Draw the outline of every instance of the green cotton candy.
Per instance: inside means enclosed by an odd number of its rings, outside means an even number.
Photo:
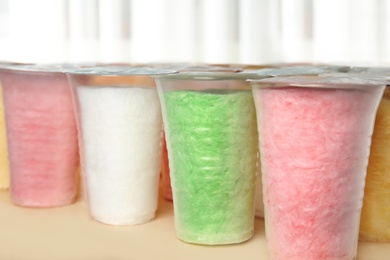
[[[200,244],[225,244],[242,242],[248,239],[253,235],[254,221],[254,195],[257,152],[257,129],[254,103],[251,91],[215,91],[175,91],[164,93],[165,101],[167,137],[170,161],[171,177],[174,201],[175,221],[177,236],[185,242]]]

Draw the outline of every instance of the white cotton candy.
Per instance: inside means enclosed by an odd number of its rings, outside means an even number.
[[[104,223],[116,225],[142,224],[154,218],[158,202],[158,186],[161,156],[161,138],[162,122],[160,104],[156,88],[126,87],[83,87],[76,87],[79,105],[78,118],[82,145],[81,149],[86,193],[90,212],[93,218]]]

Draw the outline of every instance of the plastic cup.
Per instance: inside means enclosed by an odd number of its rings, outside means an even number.
[[[8,154],[10,166],[10,176],[11,180],[10,187],[11,199],[17,205],[29,207],[51,207],[67,205],[75,201],[78,189],[77,172],[79,163],[77,135],[77,131],[71,95],[66,76],[61,70],[61,66],[20,65],[0,68],[0,77],[2,83],[8,146]]]
[[[79,134],[81,156],[82,178],[84,185],[85,196],[91,217],[100,222],[113,225],[130,225],[143,224],[155,218],[158,202],[158,189],[161,159],[161,147],[162,125],[161,108],[154,80],[151,75],[173,73],[173,71],[144,68],[110,67],[97,67],[68,71],[67,74],[71,86]]]
[[[176,70],[180,72],[214,72],[235,73],[240,72],[242,69],[238,67],[227,67],[208,65],[202,64],[194,65],[196,64],[189,65],[191,64],[172,64],[170,65],[166,64],[165,67],[170,68]],[[169,201],[173,200],[170,176],[169,161],[168,152],[166,147],[165,134],[163,134],[163,138],[162,147],[163,147],[162,154],[161,176],[162,186],[162,190],[164,198]]]
[[[266,77],[297,76],[297,75],[306,76],[316,76],[325,73],[344,71],[348,71],[350,67],[340,66],[312,65],[294,64],[290,64],[289,63],[290,67],[285,64],[287,66],[283,68],[278,68],[266,67],[257,69],[253,68],[246,71],[249,72],[254,73],[259,76]],[[259,159],[259,166],[257,167],[258,171],[256,181],[255,204],[255,216],[259,218],[264,218],[264,209],[262,185],[262,178],[260,158]]]
[[[303,76],[267,79],[251,82],[256,107],[263,179],[263,189],[265,208],[266,237],[270,259],[333,259],[356,259],[360,218],[368,158],[376,111],[384,89],[384,83],[353,78]]]
[[[171,182],[173,194],[174,211],[176,234],[179,239],[189,243],[210,245],[240,243],[252,237],[254,225],[254,199],[257,152],[257,133],[254,103],[249,83],[245,81],[250,76],[246,74],[203,72],[188,72],[156,78],[163,115],[169,160]]]

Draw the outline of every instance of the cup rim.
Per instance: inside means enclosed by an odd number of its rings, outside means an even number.
[[[77,68],[83,65],[76,63],[49,63],[45,64],[33,63],[10,63],[8,64],[0,64],[0,70],[5,71],[19,72],[34,73],[65,73],[66,70],[73,68]]]
[[[270,76],[260,75],[253,72],[249,72],[245,71],[232,73],[233,72],[222,72],[214,71],[216,72],[206,71],[189,71],[187,72],[180,72],[175,74],[165,75],[161,75],[155,76],[155,78],[165,80],[165,79],[170,80],[170,79],[175,80],[186,80],[209,81],[213,81],[234,80],[242,80],[255,79],[266,78]]]
[[[293,76],[275,77],[263,79],[250,79],[247,81],[251,84],[252,88],[281,88],[292,87],[311,88],[334,89],[360,89],[370,87],[381,87],[386,86],[386,82],[382,79],[382,80],[365,77],[353,76],[349,76],[348,73],[344,73],[344,75],[329,75],[305,76]]]
[[[77,68],[73,68],[66,70],[66,73],[72,75],[98,76],[150,76],[159,75],[174,74],[179,72],[177,70],[163,69],[148,67],[141,67],[119,66],[92,66],[94,67]]]
[[[257,73],[257,74],[272,77],[297,76],[300,75],[304,76],[305,75],[317,75],[329,72],[348,72],[350,69],[350,67],[344,66],[291,66],[293,67],[273,68],[268,68],[256,70],[250,70],[250,72]]]

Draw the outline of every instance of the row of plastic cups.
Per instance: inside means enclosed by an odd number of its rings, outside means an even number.
[[[385,84],[346,78],[283,78],[269,80],[253,81],[253,95],[244,78],[249,78],[244,74],[231,74],[183,73],[156,77],[164,120],[172,177],[177,236],[187,242],[205,244],[239,243],[250,238],[253,233],[253,202],[257,139],[253,98],[259,108],[257,113],[264,177],[266,200],[266,232],[271,254],[274,258],[283,257],[290,258],[296,255],[303,257],[327,255],[334,258],[355,257],[365,172],[376,109]],[[315,234],[317,239],[313,240],[310,234]]]
[[[180,73],[155,76],[161,104],[171,171],[177,236],[183,241],[200,244],[219,244],[240,243],[250,238],[253,233],[254,198],[257,157],[257,128],[259,136],[264,185],[266,234],[270,253],[273,258],[313,257],[354,258],[356,253],[366,168],[376,111],[385,86],[383,82],[345,77],[304,77],[251,80],[252,90],[246,79],[265,77],[242,73],[235,74],[195,73]]]
[[[10,73],[14,73],[16,78],[17,77],[21,79],[20,85],[26,85],[23,80],[33,83],[37,81],[41,81],[47,78],[47,82],[51,82],[46,84],[48,86],[57,82],[50,79],[54,78],[58,78],[57,81],[63,86],[67,85],[64,79],[63,70],[70,67],[75,67],[75,63],[74,65],[68,65],[44,66],[30,65],[12,66],[5,70]],[[241,69],[235,66],[228,66],[224,67],[218,66],[200,65],[178,64],[153,64],[154,66],[158,66],[167,68],[171,68],[177,69],[181,71],[196,71],[225,72],[238,72],[243,69]],[[27,206],[39,206],[43,207],[48,206],[52,206],[50,202],[45,203],[39,200],[36,202],[27,202],[19,203],[21,206],[23,203]],[[76,64],[78,68],[79,67],[87,66],[88,67],[92,66],[92,64]],[[167,188],[171,183],[164,181],[167,171],[163,171],[163,182],[168,183]],[[108,79],[108,81],[113,81],[115,75],[111,75]],[[60,104],[54,100],[51,100],[53,106]],[[127,67],[130,64],[118,64],[118,65]],[[39,90],[37,93],[42,99],[45,95],[40,95]],[[45,124],[39,124],[41,128],[45,128]],[[258,203],[261,213],[262,203]],[[39,102],[36,102],[35,106],[39,106]],[[35,157],[31,161],[38,161]],[[46,95],[50,96],[50,92],[47,92]],[[23,188],[21,192],[26,192]],[[134,64],[130,66],[139,66]],[[257,193],[262,195],[261,191]],[[48,77],[44,76],[49,73]],[[50,150],[44,149],[45,152]],[[258,184],[259,189],[262,187]],[[165,154],[166,159],[168,154]],[[16,65],[15,63],[10,65]],[[33,97],[30,94],[29,97]],[[4,165],[8,165],[5,162]],[[20,167],[23,169],[26,167]],[[70,192],[70,189],[66,189]],[[261,200],[257,200],[257,201],[261,202]],[[66,90],[64,93],[67,94]],[[35,109],[32,107],[33,111]],[[54,113],[54,109],[52,112]],[[163,160],[164,162],[167,160]],[[2,157],[6,158],[5,156]]]
[[[144,223],[153,218],[157,207],[157,197],[162,121],[164,123],[172,181],[177,236],[187,242],[203,244],[240,243],[253,235],[254,193],[258,160],[257,153],[259,136],[263,177],[266,231],[270,251],[274,257],[316,256],[347,257],[356,255],[357,238],[366,167],[376,109],[384,88],[384,83],[346,77],[298,77],[259,79],[272,76],[268,71],[266,76],[259,73],[177,73],[169,71],[128,68],[96,68],[70,70],[66,73],[71,84],[72,98],[63,73],[54,72],[53,75],[20,68],[0,70],[4,95],[11,170],[11,194],[14,202],[20,205],[35,206],[63,205],[74,199],[77,167],[77,152],[76,122],[78,128],[83,181],[91,216],[102,222],[112,224],[135,224]],[[72,96],[77,120],[73,116]],[[38,198],[40,204],[30,204]],[[153,78],[157,81],[157,94]],[[21,73],[31,75],[24,78]]]

